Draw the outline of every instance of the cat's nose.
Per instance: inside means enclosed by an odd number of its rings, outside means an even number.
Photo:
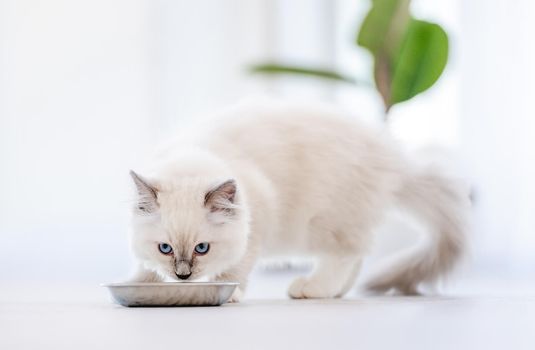
[[[189,274],[176,274],[176,276],[180,279],[184,280],[188,279],[191,275],[191,273],[187,273]]]

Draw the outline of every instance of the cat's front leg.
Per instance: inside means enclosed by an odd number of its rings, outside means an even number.
[[[334,298],[343,296],[353,285],[360,269],[361,261],[361,257],[349,256],[325,256],[320,259],[314,272],[308,277],[300,277],[293,281],[288,292],[290,297],[298,299],[307,298]]]
[[[256,261],[256,255],[257,257],[256,249],[251,249],[242,260],[239,264],[220,274],[215,277],[215,281],[234,282],[238,282],[239,286],[235,290],[232,295],[229,301],[235,303],[241,301],[245,292],[247,286],[248,280],[249,275]]]
[[[222,273],[215,278],[216,281],[225,282],[238,282],[239,284],[234,291],[228,302],[232,303],[236,303],[240,301],[243,297],[247,282],[248,275],[241,273],[240,269],[236,268],[237,269],[231,269]]]
[[[159,274],[152,270],[150,270],[140,265],[141,266],[138,266],[136,271],[132,277],[127,281],[132,282],[143,282],[148,283],[159,282],[163,282],[163,279]]]
[[[243,297],[244,293],[240,287],[238,285],[232,295],[228,301],[230,303],[237,303],[241,301]]]

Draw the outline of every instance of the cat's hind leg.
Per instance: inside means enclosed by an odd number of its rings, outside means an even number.
[[[336,297],[341,297],[345,295],[354,285],[362,266],[362,259],[357,259],[357,261],[354,265],[349,277],[346,282],[346,283],[340,292]]]
[[[314,271],[309,277],[300,277],[293,281],[288,291],[290,297],[298,299],[305,298],[333,298],[343,296],[353,285],[360,269],[361,261],[361,257],[349,256],[332,256],[328,255],[320,258]]]

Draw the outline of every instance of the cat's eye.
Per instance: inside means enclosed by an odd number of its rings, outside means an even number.
[[[209,243],[203,242],[198,244],[197,244],[194,249],[195,253],[200,255],[204,255],[205,254],[209,251],[209,247],[210,247]]]
[[[173,251],[172,247],[169,244],[165,243],[160,243],[158,247],[160,252],[163,254],[167,255],[172,253]]]

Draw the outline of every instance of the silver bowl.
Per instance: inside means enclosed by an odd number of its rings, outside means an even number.
[[[121,305],[130,307],[149,306],[216,306],[221,305],[228,301],[236,287],[240,284],[236,282],[164,282],[162,283],[118,283],[104,284],[103,286],[108,288],[114,301]]]

